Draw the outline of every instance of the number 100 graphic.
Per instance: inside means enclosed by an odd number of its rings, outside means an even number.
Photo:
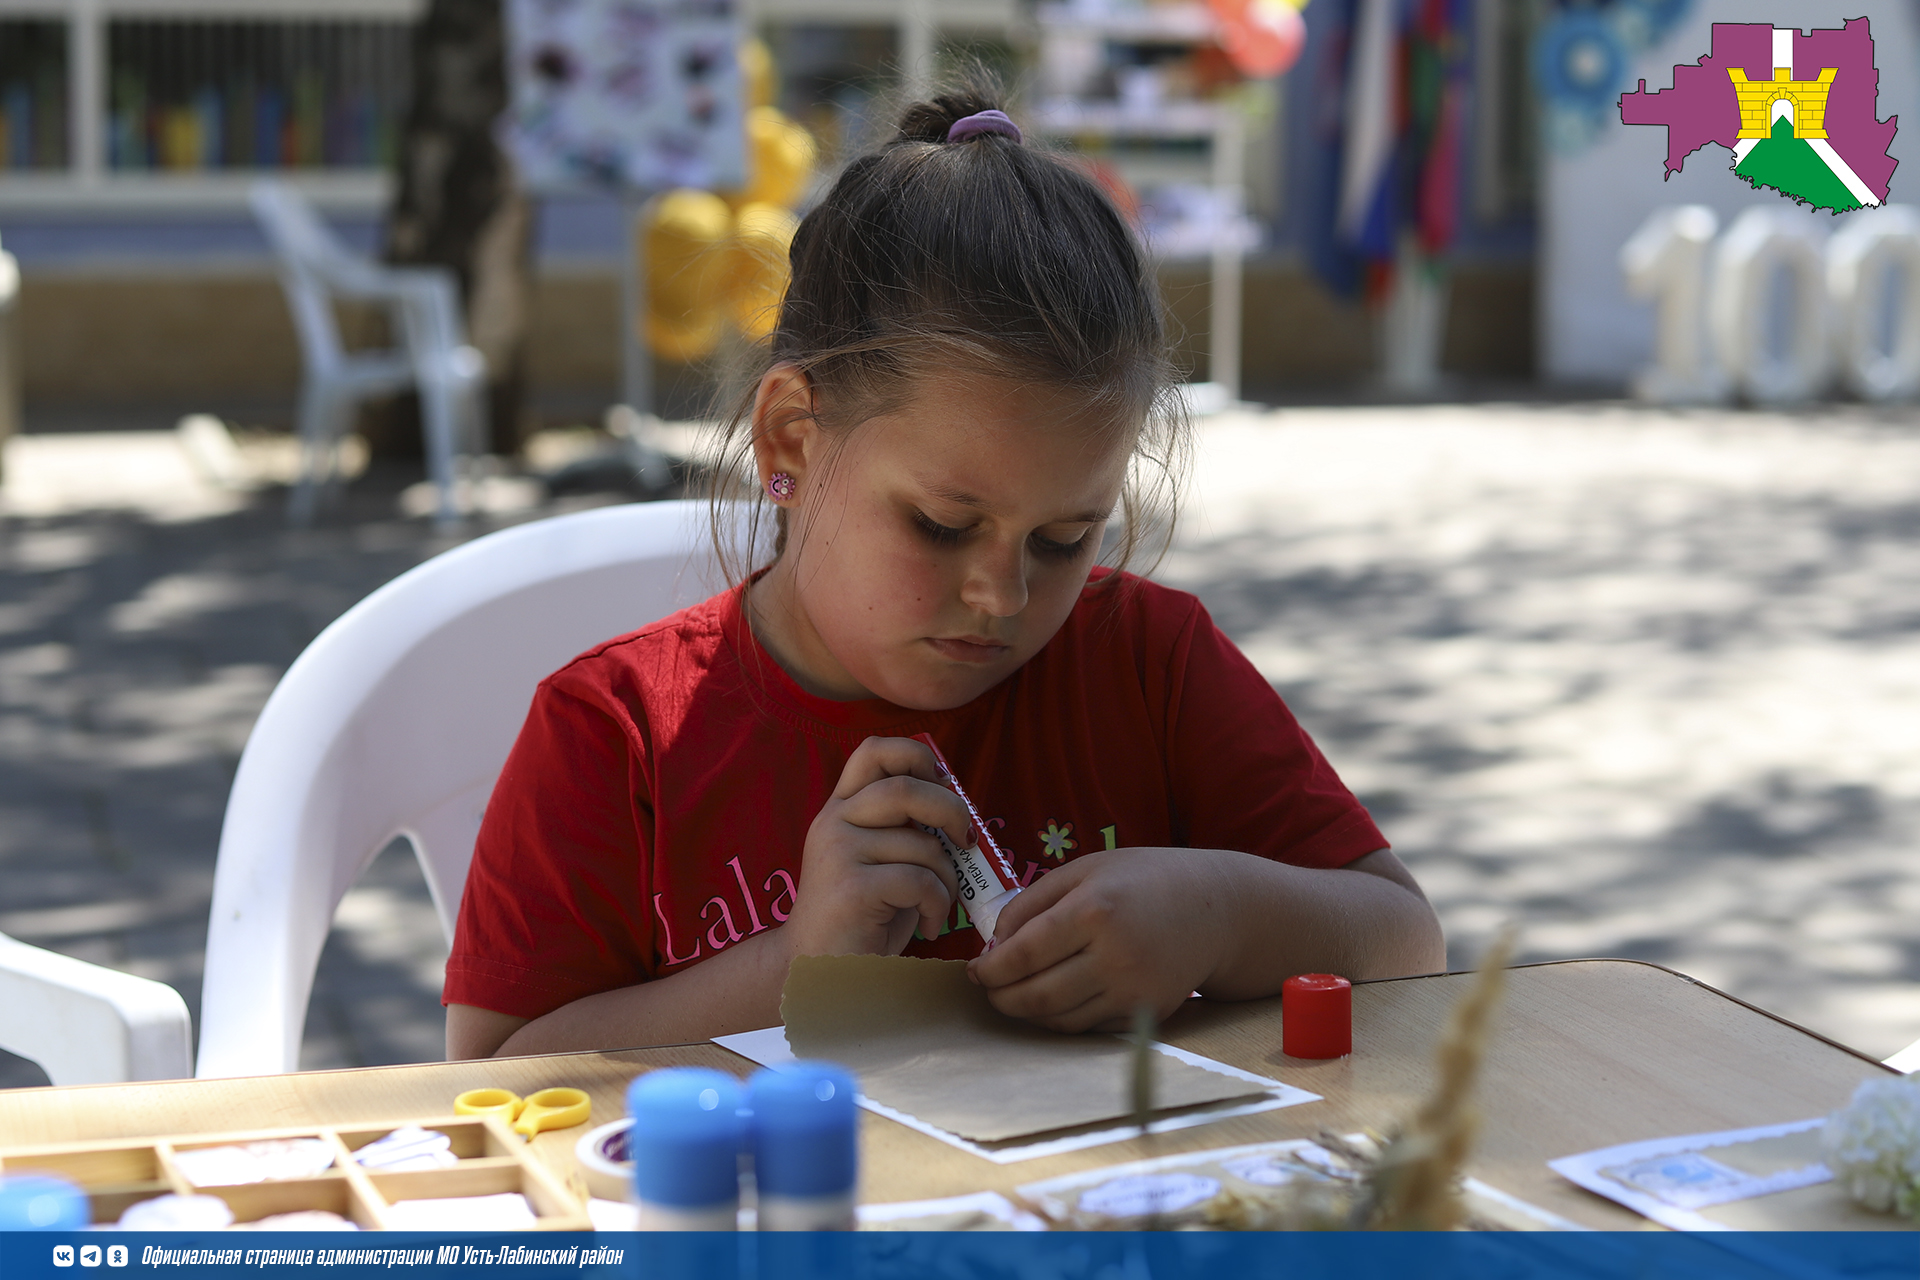
[[[1656,210],[1620,251],[1630,293],[1656,302],[1655,362],[1634,381],[1637,397],[1659,403],[1714,403],[1734,397],[1769,405],[1812,401],[1836,390],[1873,403],[1920,399],[1920,213],[1910,206],[1890,206],[1849,214],[1843,227],[1823,240],[1805,217],[1767,208],[1748,209],[1721,232],[1717,215],[1706,206],[1690,205]]]

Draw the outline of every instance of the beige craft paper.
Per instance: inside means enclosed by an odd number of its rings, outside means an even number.
[[[989,1142],[1129,1116],[1129,1043],[1111,1035],[1062,1035],[1006,1017],[991,1007],[984,990],[967,980],[965,962],[882,956],[796,958],[790,969],[781,1004],[788,1043],[797,1056],[839,1062],[855,1072],[865,1096],[967,1139]],[[1251,1083],[1156,1053],[1154,1099],[1159,1111],[1261,1093]]]

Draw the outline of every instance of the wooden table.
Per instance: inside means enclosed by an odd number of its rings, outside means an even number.
[[[1468,1171],[1502,1190],[1589,1226],[1625,1230],[1647,1225],[1634,1214],[1566,1183],[1546,1169],[1546,1159],[1633,1140],[1796,1120],[1823,1114],[1844,1103],[1859,1081],[1891,1072],[1875,1061],[1658,966],[1620,960],[1581,960],[1512,970],[1479,1094],[1485,1122]],[[1430,1085],[1432,1050],[1450,1007],[1472,978],[1457,974],[1362,984],[1354,992],[1354,1055],[1333,1062],[1304,1062],[1280,1053],[1280,1001],[1192,1002],[1162,1028],[1169,1043],[1307,1088],[1326,1100],[1156,1136],[1151,1153],[1130,1140],[1049,1158],[997,1166],[880,1117],[863,1113],[863,1201],[910,1200],[993,1189],[1153,1155],[1383,1126],[1408,1111]],[[446,1113],[456,1092],[493,1084],[524,1094],[549,1085],[576,1085],[592,1094],[594,1125],[623,1115],[623,1090],[636,1073],[663,1066],[703,1064],[746,1075],[754,1065],[710,1043],[631,1050],[306,1073],[251,1078],[0,1091],[0,1147],[162,1134],[391,1120]],[[576,1129],[541,1135],[536,1150],[558,1170],[570,1174]]]

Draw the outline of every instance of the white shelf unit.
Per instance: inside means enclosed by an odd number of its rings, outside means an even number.
[[[323,24],[381,22],[409,25],[424,11],[426,0],[0,0],[0,21],[24,19],[59,20],[66,25],[67,166],[52,170],[0,170],[0,210],[86,211],[244,211],[249,183],[268,171],[297,186],[323,207],[338,211],[372,211],[384,206],[391,192],[391,175],[375,165],[316,166],[132,171],[111,167],[108,152],[109,92],[108,31],[114,21],[291,22]]]
[[[335,212],[376,212],[391,199],[392,177],[375,166],[133,171],[112,167],[108,153],[109,92],[108,29],[114,21],[373,22],[412,23],[424,12],[427,0],[0,0],[0,20],[35,19],[63,22],[67,32],[66,79],[68,162],[62,169],[0,170],[0,211],[242,212],[251,180],[268,170],[299,188],[319,205]],[[748,23],[767,22],[894,26],[909,90],[922,92],[932,81],[936,43],[942,31],[1014,33],[1023,21],[1019,0],[743,0]]]
[[[1020,0],[929,0],[744,0],[749,26],[762,22],[831,25],[894,27],[906,91],[913,97],[922,97],[933,81],[936,43],[942,31],[988,31],[1007,35],[1020,29],[1025,18]]]
[[[1176,100],[1139,103],[1056,95],[1043,99],[1030,118],[1035,130],[1051,139],[1094,152],[1137,188],[1187,181],[1210,186],[1218,209],[1237,218],[1244,203],[1246,145],[1243,118],[1230,106],[1202,100]],[[1216,28],[1208,10],[1201,4],[1162,5],[1098,12],[1062,4],[1042,4],[1037,12],[1043,64],[1053,52],[1048,45],[1066,41],[1169,46],[1198,45],[1213,40]],[[1244,252],[1233,236],[1219,236],[1204,259],[1210,270],[1209,381],[1220,387],[1229,403],[1237,401],[1241,391]],[[1125,143],[1199,142],[1205,144],[1205,157],[1110,149]]]

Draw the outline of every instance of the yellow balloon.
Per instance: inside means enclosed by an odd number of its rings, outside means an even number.
[[[643,329],[647,347],[661,358],[680,363],[688,363],[705,358],[717,348],[724,329],[724,321],[717,311],[704,318],[697,318],[684,323],[673,323],[663,320],[650,311]]]
[[[747,112],[745,124],[750,178],[744,188],[726,194],[735,210],[753,202],[792,208],[804,196],[818,155],[813,135],[804,127],[771,106],[755,106]]]
[[[752,341],[763,341],[771,335],[778,322],[779,307],[790,280],[789,250],[799,221],[791,211],[772,204],[754,203],[743,206],[736,216],[734,233],[728,244],[723,271],[726,313],[740,333]]]
[[[722,251],[731,233],[733,217],[725,202],[709,192],[678,188],[650,202],[642,218],[648,299],[644,328],[649,344],[660,355],[684,362],[710,353],[719,338],[723,320],[719,274],[724,266]]]
[[[738,61],[745,101],[747,108],[772,106],[776,96],[777,78],[774,60],[768,46],[760,39],[751,39],[741,45],[738,52]]]

